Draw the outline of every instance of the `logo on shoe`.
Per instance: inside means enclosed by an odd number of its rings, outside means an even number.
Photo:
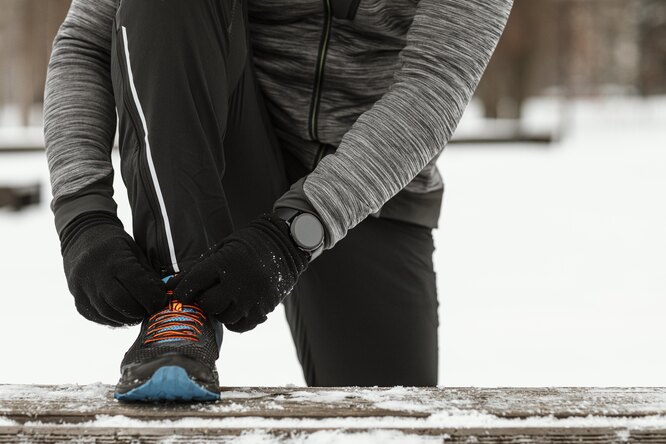
[[[170,303],[169,308],[171,311],[182,311],[183,309],[183,305],[181,302],[176,300],[172,300]]]

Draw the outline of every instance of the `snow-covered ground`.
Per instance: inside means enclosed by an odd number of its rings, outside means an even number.
[[[459,146],[447,149],[439,162],[447,184],[444,209],[436,237],[436,261],[440,306],[440,384],[448,386],[666,386],[666,207],[666,98],[650,100],[613,99],[579,102],[558,111],[552,104],[534,102],[527,108],[530,124],[540,125],[562,115],[568,124],[562,140],[548,148],[527,145]],[[20,184],[41,181],[44,185],[44,204],[19,213],[0,211],[0,268],[5,276],[1,287],[3,341],[0,383],[115,383],[122,354],[135,338],[137,328],[111,329],[89,323],[76,313],[64,279],[57,238],[48,206],[49,196],[46,162],[43,153],[0,155],[0,184]],[[227,333],[219,365],[222,385],[269,385],[304,384],[282,309],[278,309],[265,324],[248,334]],[[129,208],[118,176],[116,195],[122,220],[129,226]],[[474,126],[474,107],[460,130]]]

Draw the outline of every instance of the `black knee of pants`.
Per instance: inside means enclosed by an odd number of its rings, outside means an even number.
[[[295,290],[284,301],[287,316],[307,384],[311,386],[433,386],[437,384],[438,362],[438,304],[432,257],[434,249],[431,229],[397,221],[368,217],[333,248],[312,263],[300,279]]]
[[[271,209],[272,204],[288,187],[283,171],[279,150],[263,106],[251,63],[246,10],[241,0],[123,0],[115,18],[112,51],[112,77],[118,112],[122,175],[128,191],[133,214],[133,232],[136,241],[145,252],[155,269],[167,274],[185,270],[207,249],[231,233],[235,225],[247,223],[251,218]]]

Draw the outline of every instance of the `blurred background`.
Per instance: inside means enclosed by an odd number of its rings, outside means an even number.
[[[439,229],[435,231],[435,256],[440,306],[440,385],[453,386],[666,386],[666,198],[666,0],[515,0],[514,12],[494,58],[452,142],[438,161],[447,186]],[[139,331],[135,328],[112,329],[89,323],[77,314],[63,275],[58,241],[49,207],[50,189],[42,133],[42,99],[46,68],[53,38],[68,9],[70,0],[0,0],[0,268],[2,272],[3,329],[9,333],[3,342],[4,366],[0,366],[0,383],[116,383],[120,359]],[[245,335],[227,334],[219,365],[222,385],[267,385],[304,384],[281,306],[266,324]],[[125,227],[132,227],[125,191],[118,174],[116,180],[116,197]]]

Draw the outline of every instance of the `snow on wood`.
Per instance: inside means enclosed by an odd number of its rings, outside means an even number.
[[[57,442],[71,440],[131,442],[138,439],[144,442],[185,442],[213,440],[220,442],[370,442],[395,443],[457,441],[494,442],[530,440],[541,442],[559,442],[575,440],[582,442],[666,442],[666,388],[506,388],[490,389],[468,388],[275,388],[223,388],[221,400],[213,404],[164,404],[136,405],[119,403],[112,398],[112,387],[100,384],[80,386],[50,386],[0,385],[0,443],[21,440],[35,442]]]

